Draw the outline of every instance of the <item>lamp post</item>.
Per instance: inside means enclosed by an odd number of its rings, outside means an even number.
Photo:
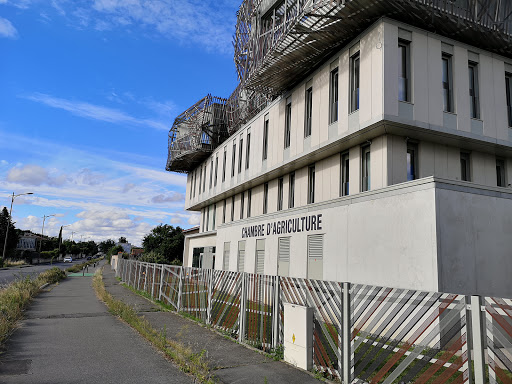
[[[42,244],[44,233],[44,227],[45,219],[49,217],[55,216],[55,214],[50,214],[52,215],[44,215],[43,218],[42,230],[41,235],[41,239],[39,247],[39,260],[41,257],[41,252]]]
[[[7,221],[7,226],[6,233],[4,241],[4,245],[1,263],[0,264],[3,264],[4,259],[5,261],[5,256],[7,244],[8,234],[9,232],[10,222],[12,215],[12,211],[13,203],[16,197],[24,195],[32,195],[33,193],[31,192],[19,194],[15,195],[13,191],[11,199],[11,204],[9,213],[9,217]]]

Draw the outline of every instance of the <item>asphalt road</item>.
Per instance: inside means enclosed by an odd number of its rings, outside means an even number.
[[[78,276],[65,279],[57,285],[51,286],[35,298],[26,314],[26,318],[7,343],[5,353],[0,355],[0,383],[46,384],[91,383],[121,383],[125,384],[154,383],[194,383],[193,379],[182,372],[168,361],[137,333],[131,328],[111,315],[104,304],[97,299],[91,284],[92,278]]]

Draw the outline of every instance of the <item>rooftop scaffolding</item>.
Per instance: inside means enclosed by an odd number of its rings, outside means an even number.
[[[346,44],[382,16],[386,16],[506,56],[512,57],[512,1],[506,0],[324,0],[244,0],[237,13],[237,23],[234,37],[235,63],[242,87],[268,95],[278,95],[301,79],[334,51]]]
[[[179,172],[189,172],[208,157],[212,151],[228,137],[226,113],[226,99],[215,97],[207,95],[176,118],[172,127],[169,132],[168,145],[168,158],[166,168],[167,171]]]

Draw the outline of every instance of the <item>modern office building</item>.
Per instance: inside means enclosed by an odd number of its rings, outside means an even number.
[[[512,39],[512,2],[466,0],[442,1],[411,0],[273,1],[244,0],[239,10],[235,36],[235,62],[241,84],[228,99],[206,97],[177,118],[170,132],[167,170],[188,173],[185,209],[201,212],[200,232],[186,237],[185,265],[262,274],[272,274],[446,292],[512,297]]]

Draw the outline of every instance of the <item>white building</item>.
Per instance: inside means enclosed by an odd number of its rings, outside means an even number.
[[[386,12],[378,8],[378,1],[347,1],[339,3],[323,1],[316,11],[339,16],[337,23],[348,23],[345,12],[361,7],[349,30],[331,29],[325,43],[314,29],[313,16],[298,18],[294,25],[280,30],[285,37],[276,37],[278,14],[286,2],[262,1],[250,18],[260,30],[250,32],[248,40],[262,44],[261,36],[272,34],[277,42],[263,54],[253,53],[253,66],[240,76],[244,90],[236,94],[239,105],[251,90],[269,93],[268,101],[232,129],[229,98],[226,118],[230,136],[222,124],[215,141],[205,139],[205,128],[197,150],[174,152],[179,139],[192,140],[189,129],[180,138],[180,119],[171,130],[168,170],[188,172],[185,209],[201,212],[200,233],[187,236],[184,265],[256,273],[282,275],[436,291],[512,297],[512,95],[512,62],[511,25],[505,17],[502,30],[490,30],[483,23],[460,18],[455,11],[439,8],[423,25],[417,21],[421,12],[430,17],[430,6],[414,0],[403,13],[392,12],[397,1],[390,1]],[[459,12],[475,2],[456,1]],[[274,20],[269,32],[263,32],[269,20]],[[311,6],[300,0],[299,10]],[[332,38],[340,40],[333,51]]]

